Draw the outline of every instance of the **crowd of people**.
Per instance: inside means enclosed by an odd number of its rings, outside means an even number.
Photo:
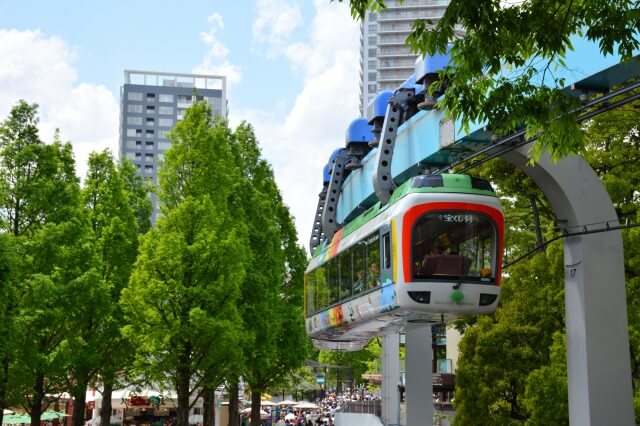
[[[261,420],[264,426],[287,426],[291,425],[306,426],[333,426],[336,412],[343,411],[347,411],[349,402],[354,401],[370,401],[373,407],[374,402],[380,399],[378,395],[373,394],[364,389],[356,389],[352,390],[348,388],[341,394],[334,389],[329,389],[323,393],[323,396],[314,402],[319,407],[316,409],[297,410],[292,407],[280,407],[272,409],[269,418]]]

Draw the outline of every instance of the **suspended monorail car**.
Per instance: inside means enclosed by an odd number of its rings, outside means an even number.
[[[322,349],[360,350],[373,337],[399,331],[409,323],[441,323],[465,315],[490,313],[497,309],[502,260],[504,217],[498,197],[487,181],[463,174],[417,175],[397,188],[387,205],[377,204],[336,232],[332,239],[316,248],[305,274],[305,297],[306,329],[315,346]]]

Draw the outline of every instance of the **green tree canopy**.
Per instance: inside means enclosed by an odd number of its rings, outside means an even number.
[[[159,196],[162,214],[155,227],[142,237],[138,256],[128,288],[123,290],[121,302],[129,323],[123,331],[136,345],[136,361],[138,369],[148,380],[170,386],[177,391],[178,426],[188,426],[189,398],[199,392],[207,378],[203,373],[216,368],[224,369],[234,358],[240,345],[240,319],[237,308],[244,271],[247,244],[245,227],[241,220],[230,208],[230,202],[238,181],[239,173],[231,154],[231,134],[225,122],[213,120],[208,103],[200,102],[189,109],[185,117],[171,133],[172,148],[165,153],[163,165],[159,175]]]
[[[13,353],[3,358],[7,390],[12,392],[12,401],[25,407],[32,417],[32,424],[39,424],[41,411],[48,405],[46,394],[59,392],[63,389],[72,347],[67,343],[77,332],[80,314],[78,307],[85,303],[91,303],[95,276],[92,266],[93,257],[87,239],[88,223],[82,213],[80,202],[80,190],[71,145],[60,143],[57,132],[52,144],[44,144],[39,137],[37,127],[38,120],[37,105],[21,101],[12,108],[8,118],[0,126],[0,192],[3,196],[0,205],[1,222],[7,235],[11,235],[18,259],[14,276],[19,290],[6,312],[11,318]]]
[[[302,311],[303,276],[306,260],[303,249],[297,245],[297,236],[293,221],[276,185],[271,167],[261,156],[260,150],[251,124],[243,123],[235,129],[233,150],[242,175],[236,201],[238,212],[243,214],[248,234],[250,251],[247,257],[246,275],[241,287],[243,303],[241,307],[245,330],[243,379],[248,383],[252,393],[252,425],[259,425],[260,394],[280,383],[305,361],[308,345],[304,327],[304,319]]]

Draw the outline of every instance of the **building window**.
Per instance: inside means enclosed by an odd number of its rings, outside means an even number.
[[[135,159],[139,161],[142,159],[142,154],[140,152],[136,152],[135,155]]]
[[[368,79],[371,81],[375,81],[377,76],[378,75],[374,72],[372,73],[368,73]]]
[[[168,135],[170,131],[168,130],[159,130],[158,133],[158,137],[161,138],[168,139]]]
[[[154,137],[155,133],[154,130],[148,129],[146,131],[146,136],[147,138],[151,138]]]
[[[159,97],[159,102],[168,103],[172,103],[174,100],[174,96],[171,94],[160,94]]]
[[[127,107],[127,112],[132,113],[142,113],[142,105],[140,104],[128,104]]]
[[[154,155],[153,153],[146,153],[145,156],[145,161],[153,161]]]
[[[368,51],[368,55],[371,57],[375,57],[377,52],[377,49],[375,48],[369,48]]]
[[[159,118],[158,122],[159,126],[169,127],[173,126],[174,123],[172,118]]]
[[[155,102],[155,93],[147,93],[147,102]]]
[[[371,92],[376,92],[376,84],[369,84],[368,87],[368,91]]]
[[[171,143],[169,142],[159,141],[158,144],[158,149],[162,151],[164,151],[170,148],[171,147]]]
[[[190,95],[179,95],[178,98],[178,103],[191,103],[192,101],[192,96]]]
[[[142,133],[141,129],[137,129],[127,128],[126,135],[129,137],[138,137],[142,135]]]
[[[134,160],[135,158],[135,153],[133,152],[128,152],[125,154],[125,158],[129,160]]]
[[[153,174],[153,165],[145,165],[144,169],[145,173],[151,174],[152,172]]]
[[[374,37],[369,37],[368,40],[370,46],[375,46],[377,43],[377,37],[373,36]]]
[[[128,140],[127,142],[126,140],[126,148],[131,149],[140,149],[142,145],[141,141]]]
[[[129,116],[131,117],[127,117],[127,124],[130,125],[142,125],[142,117]]]
[[[158,109],[159,114],[168,115],[174,114],[173,113],[173,107],[171,106],[159,106],[159,111]]]
[[[143,94],[140,92],[128,92],[127,99],[131,101],[142,101],[143,99]]]
[[[147,141],[146,140],[145,145],[147,149],[152,149],[154,146],[154,142],[152,141]]]
[[[155,112],[155,106],[151,105],[148,105],[146,108],[146,113],[149,114],[154,114]]]
[[[146,120],[146,125],[152,127],[155,125],[155,119],[151,117],[147,117]]]
[[[186,113],[186,109],[181,109],[180,107],[177,112],[177,119],[180,120],[184,119],[185,113]]]

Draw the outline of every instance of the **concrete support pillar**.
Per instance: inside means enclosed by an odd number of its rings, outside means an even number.
[[[394,426],[399,425],[399,418],[400,414],[398,385],[400,380],[400,364],[399,341],[399,333],[382,336],[382,343],[382,419],[385,426]]]
[[[431,325],[420,324],[405,327],[406,341],[405,363],[406,367],[406,399],[407,426],[415,425],[432,426],[434,413],[432,376],[432,334]]]
[[[565,297],[570,424],[576,426],[635,425],[632,393],[624,269],[624,255],[620,230],[564,238]],[[528,164],[530,144],[502,155],[533,179],[548,198],[558,219],[572,232],[579,232],[585,229],[604,229],[606,221],[617,221],[617,216],[607,192],[599,178],[583,157],[573,156],[553,164],[546,155],[533,165]]]

